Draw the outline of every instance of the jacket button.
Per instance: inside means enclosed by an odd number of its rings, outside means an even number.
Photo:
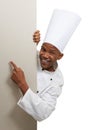
[[[39,93],[39,91],[36,92]]]
[[[52,79],[53,78],[49,79],[52,80]]]

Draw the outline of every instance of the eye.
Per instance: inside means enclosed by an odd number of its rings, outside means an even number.
[[[55,51],[50,51],[50,54],[55,55],[56,55]]]
[[[41,49],[41,51],[46,52],[46,50],[43,46]]]

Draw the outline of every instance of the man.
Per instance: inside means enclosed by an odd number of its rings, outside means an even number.
[[[63,57],[63,53],[62,52],[72,34],[76,28],[80,20],[80,17],[73,13],[66,11],[59,10],[55,10],[52,16],[52,18],[50,22],[46,36],[42,45],[40,51],[38,55],[37,62],[37,93],[35,93],[31,90],[29,85],[27,84],[24,73],[21,69],[16,66],[14,62],[10,62],[12,67],[13,67],[11,79],[16,83],[21,90],[23,94],[23,97],[19,100],[18,105],[25,111],[29,114],[36,120],[41,121],[49,117],[51,113],[55,110],[56,103],[57,101],[57,97],[59,97],[62,91],[63,81],[63,77],[61,72],[58,67],[57,60],[59,60]],[[40,35],[39,31],[36,31],[33,36],[33,38],[34,42],[38,44],[40,40]],[[68,33],[68,37],[67,35]]]
[[[13,67],[13,72],[11,78],[12,80],[16,82],[18,86],[21,90],[23,94],[23,95],[27,96],[25,95],[29,96],[29,95],[25,94],[26,93],[30,94],[30,95],[30,97],[25,97],[28,98],[29,98],[30,106],[22,103],[22,105],[26,105],[23,107],[29,107],[27,108],[29,109],[25,108],[27,112],[37,120],[40,121],[48,117],[55,108],[57,97],[61,94],[63,83],[63,78],[61,73],[59,69],[58,68],[57,60],[61,59],[63,55],[57,48],[52,45],[48,43],[44,43],[41,48],[40,52],[39,53],[40,63],[40,67],[38,64],[37,77],[37,94],[36,94],[32,92],[27,84],[23,71],[14,64],[16,63],[10,62]],[[34,37],[34,42],[37,42],[39,38],[37,37],[39,36],[38,33],[40,32],[36,31],[33,37]],[[31,110],[31,107],[33,107],[33,110]],[[24,102],[26,102],[29,100],[25,99],[26,100],[28,100]],[[22,107],[20,103],[19,105]],[[29,110],[30,112],[27,111]]]

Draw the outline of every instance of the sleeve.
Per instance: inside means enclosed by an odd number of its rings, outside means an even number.
[[[56,105],[57,97],[61,94],[62,88],[63,87],[59,87],[55,86],[57,87],[51,87],[46,91],[40,94],[41,95],[37,94],[36,94],[29,88],[23,97],[21,98],[20,99],[17,104],[26,112],[34,118],[35,120],[40,121],[41,121],[47,118],[54,110]]]

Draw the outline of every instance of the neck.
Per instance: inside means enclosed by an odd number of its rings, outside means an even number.
[[[56,62],[53,64],[54,65],[47,69],[42,68],[42,70],[46,70],[52,72],[54,72],[58,66],[58,63]]]

